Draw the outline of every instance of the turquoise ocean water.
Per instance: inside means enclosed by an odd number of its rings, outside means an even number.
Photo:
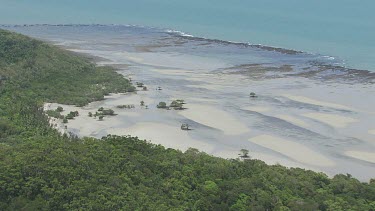
[[[91,1],[87,0],[77,1],[67,0],[63,1],[33,2],[29,0],[8,3],[3,1],[0,17],[0,22],[12,24],[17,23],[82,23],[125,24],[160,27],[179,31],[199,37],[212,38],[231,41],[265,45],[299,50],[315,54],[327,55],[341,61],[343,66],[360,69],[375,71],[375,4],[375,0],[316,0],[312,1],[290,0],[207,0],[203,1],[195,0],[186,1],[168,0],[149,0],[127,1],[114,0],[102,1]]]

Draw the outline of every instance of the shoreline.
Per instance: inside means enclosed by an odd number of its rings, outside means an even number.
[[[303,51],[295,49],[286,48],[274,46],[261,44],[254,44],[247,42],[238,42],[219,39],[202,37],[191,35],[187,33],[181,31],[165,28],[138,25],[126,24],[40,24],[34,23],[36,24],[0,24],[0,27],[8,29],[10,28],[33,27],[96,27],[124,27],[145,28],[149,29],[160,30],[166,33],[171,34],[175,36],[179,36],[183,38],[188,39],[200,41],[205,41],[242,46],[253,48],[257,48],[263,50],[272,52],[276,52],[284,54],[292,54],[290,55],[302,54],[319,56],[322,58],[326,58],[326,65],[330,65],[329,62],[337,58],[333,55],[324,55],[317,52],[313,52]],[[345,69],[349,73],[357,72],[360,74],[368,73],[373,75],[373,80],[375,80],[375,70],[369,70],[361,68],[346,66],[346,63],[340,60],[340,66],[332,66],[332,70],[338,67]]]
[[[356,145],[371,147],[371,128],[361,128],[364,124],[371,125],[368,114],[370,110],[363,106],[348,104],[349,100],[342,98],[340,92],[355,96],[345,83],[341,84],[327,85],[331,91],[322,97],[317,94],[326,89],[325,85],[317,82],[313,79],[299,78],[273,78],[262,80],[253,80],[242,75],[232,75],[215,71],[227,63],[224,61],[220,62],[216,59],[199,57],[195,55],[152,51],[148,52],[128,51],[119,51],[103,50],[95,48],[88,50],[66,46],[68,50],[90,55],[94,62],[114,67],[117,72],[125,76],[131,76],[134,82],[143,82],[149,91],[140,91],[136,94],[111,94],[102,101],[95,102],[92,112],[101,107],[114,110],[117,116],[105,117],[103,122],[86,117],[88,111],[81,111],[84,116],[68,122],[68,131],[84,136],[100,137],[112,133],[119,135],[136,135],[153,143],[185,151],[189,146],[212,155],[224,158],[238,158],[238,152],[242,149],[249,149],[254,159],[261,159],[269,164],[280,164],[289,167],[299,167],[333,175],[339,173],[354,173],[354,177],[365,180],[375,174],[375,170],[364,165],[358,159],[346,156],[345,151]],[[187,109],[181,111],[156,109],[156,105],[162,101],[168,104],[175,99],[185,99]],[[304,151],[312,158],[317,158],[328,165],[322,165],[315,161],[308,162],[292,151],[288,151],[279,146],[277,141],[282,142],[298,151]],[[265,147],[249,140],[266,135],[270,145]],[[116,109],[117,105],[134,104],[136,108],[128,110]],[[186,123],[194,129],[186,133],[181,131],[180,126]],[[248,98],[249,91],[257,92],[258,98]],[[357,83],[352,85],[366,93],[366,89]],[[144,101],[148,109],[139,106],[140,101]],[[355,137],[360,137],[361,142],[356,142]],[[370,99],[365,98],[367,104],[371,104]],[[341,123],[343,119],[347,120],[345,124]],[[371,173],[365,173],[368,167]],[[161,85],[163,90],[156,90]],[[357,99],[363,99],[359,94]],[[150,134],[157,138],[153,140]],[[333,163],[337,164],[332,168]]]

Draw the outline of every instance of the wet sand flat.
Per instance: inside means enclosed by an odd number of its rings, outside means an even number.
[[[351,157],[361,160],[373,163],[375,163],[375,152],[358,151],[348,151],[346,152],[345,153],[345,154]]]
[[[316,105],[325,107],[329,107],[338,109],[349,110],[353,110],[353,109],[347,106],[334,103],[330,102],[326,102],[313,99],[303,96],[298,96],[286,94],[282,95],[294,101],[302,102],[303,103]]]
[[[306,114],[302,114],[303,116],[319,121],[329,125],[333,127],[340,128],[344,128],[348,126],[349,124],[354,123],[359,121],[357,120],[352,118],[339,115],[332,114],[318,113],[308,113]]]
[[[188,109],[183,111],[179,112],[179,114],[189,119],[207,126],[218,129],[229,135],[233,135],[245,133],[249,132],[249,129],[243,124],[229,113],[219,109],[213,106],[193,104],[188,104]]]
[[[177,130],[176,131],[176,127],[160,123],[146,122],[142,122],[132,126],[128,128],[113,128],[108,130],[108,134],[121,135],[129,135],[138,137],[141,139],[152,141],[151,143],[160,144],[166,147],[177,149],[184,151],[190,148],[195,148],[206,151],[211,152],[214,147],[209,144],[196,140],[190,137],[187,131]]]
[[[261,135],[248,140],[259,145],[273,150],[291,158],[299,162],[311,165],[318,166],[334,166],[335,164],[334,162],[319,153],[312,150],[308,148],[301,144],[290,141],[280,138],[269,135]]]

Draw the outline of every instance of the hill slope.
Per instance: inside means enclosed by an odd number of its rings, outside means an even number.
[[[67,104],[83,105],[92,101],[103,99],[104,95],[113,92],[134,91],[130,83],[112,69],[107,67],[97,67],[85,59],[39,41],[17,34],[0,30],[0,210],[170,210],[365,210],[375,210],[375,181],[369,184],[360,182],[349,175],[338,175],[331,179],[323,174],[296,168],[288,169],[280,165],[270,166],[259,160],[227,160],[210,156],[192,149],[185,152],[169,149],[130,137],[109,136],[99,140],[90,138],[80,139],[61,136],[49,125],[48,120],[41,108],[43,102],[55,102]]]

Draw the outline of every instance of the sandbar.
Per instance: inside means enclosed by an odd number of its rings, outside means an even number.
[[[267,107],[253,106],[246,106],[248,107],[244,107],[241,109],[246,110],[260,113],[262,112],[266,112],[270,110],[271,109]]]
[[[309,125],[309,124],[300,119],[297,118],[289,115],[282,114],[274,116],[276,117],[283,120],[298,126],[304,127],[308,127]]]
[[[353,109],[344,105],[337,104],[335,103],[320,101],[306,97],[302,96],[298,96],[286,94],[283,95],[283,96],[290,99],[291,100],[301,102],[303,103],[316,105],[325,107],[329,107],[338,109],[349,110],[353,110]]]
[[[318,113],[307,113],[301,115],[324,123],[336,128],[344,128],[348,126],[349,124],[353,123],[358,122],[358,120],[352,118],[334,114]]]
[[[348,151],[344,153],[346,154],[346,155],[357,159],[373,163],[375,163],[375,153],[373,152],[354,151]]]
[[[189,119],[204,125],[221,130],[228,135],[236,135],[249,132],[249,128],[234,117],[229,113],[225,111],[219,109],[213,106],[193,104],[187,104],[188,109],[178,113],[180,114],[188,119]]]
[[[171,126],[166,124],[153,122],[142,122],[127,128],[112,128],[107,131],[109,134],[118,135],[128,135],[135,136],[141,139],[148,140],[155,144],[160,144],[166,147],[177,149],[184,151],[191,147],[210,153],[213,150],[214,146],[194,139],[189,136],[189,131],[185,131],[181,130],[179,126]]]
[[[288,157],[293,159],[298,162],[304,163],[310,165],[326,167],[329,166],[334,166],[335,164],[334,162],[323,155],[301,144],[291,141],[276,137],[269,135],[260,135],[248,140],[252,142],[263,147],[268,148],[272,150],[280,153]]]

